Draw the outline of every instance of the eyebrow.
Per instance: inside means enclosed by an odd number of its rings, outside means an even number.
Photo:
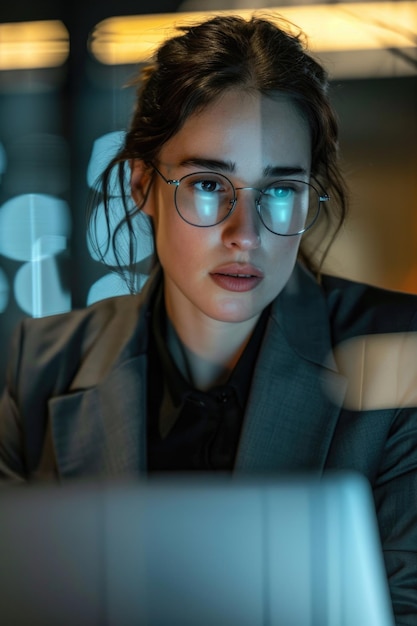
[[[307,170],[303,167],[299,166],[267,166],[264,170],[264,177],[276,177],[298,175],[303,175],[307,176],[308,174]]]
[[[209,170],[226,172],[230,173],[234,173],[236,168],[234,163],[230,161],[226,161],[218,159],[213,159],[197,157],[193,157],[182,160],[180,164],[182,166],[187,166],[200,167]]]
[[[220,172],[221,173],[234,173],[236,170],[236,166],[233,162],[216,159],[203,158],[197,157],[193,157],[182,160],[180,164],[182,166],[187,166],[200,167],[207,170]],[[297,175],[308,175],[307,171],[304,167],[298,166],[275,166],[269,165],[264,168],[263,174],[264,178]]]

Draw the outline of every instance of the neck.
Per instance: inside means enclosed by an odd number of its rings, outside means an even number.
[[[248,322],[238,324],[234,323],[225,323],[204,319],[190,324],[190,320],[185,324],[177,321],[175,325],[170,321],[168,322],[167,337],[168,347],[177,366],[186,379],[196,388],[204,391],[212,387],[226,382],[239,359],[247,344],[258,318],[254,318]]]

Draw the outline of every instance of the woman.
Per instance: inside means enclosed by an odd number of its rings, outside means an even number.
[[[322,67],[305,51],[300,38],[264,19],[217,18],[187,29],[160,47],[153,65],[140,76],[136,109],[123,146],[102,177],[100,195],[109,225],[115,193],[109,182],[116,166],[126,218],[112,238],[122,273],[128,265],[118,235],[129,230],[130,265],[134,268],[137,214],[142,212],[150,218],[157,256],[152,274],[141,294],[106,300],[86,309],[46,319],[25,321],[16,333],[6,388],[0,406],[0,476],[12,479],[136,476],[144,472],[203,470],[260,473],[354,469],[368,477],[373,489],[397,623],[417,623],[417,416],[409,367],[406,381],[392,390],[375,383],[372,373],[385,358],[400,376],[410,352],[404,333],[417,330],[417,299],[320,274],[320,267],[307,255],[304,233],[327,220],[336,231],[345,219],[346,195],[338,164],[337,126],[327,93],[327,77]],[[391,339],[381,359],[373,360],[375,336]],[[130,190],[123,190],[127,168],[130,173]]]

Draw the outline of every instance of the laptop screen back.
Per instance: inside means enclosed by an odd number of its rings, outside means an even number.
[[[21,626],[89,625],[203,626],[394,626],[371,492],[365,480],[353,474],[340,474],[321,479],[304,476],[282,477],[278,479],[207,479],[202,477],[158,479],[132,484],[80,484],[62,487],[35,487],[3,490],[0,494],[0,623]]]

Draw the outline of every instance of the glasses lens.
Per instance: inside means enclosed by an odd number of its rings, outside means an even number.
[[[176,203],[177,209],[183,219],[192,225],[201,226],[212,226],[221,222],[229,213],[233,205],[234,199],[234,190],[229,180],[221,175],[209,172],[202,172],[188,175],[181,179],[176,191]]]
[[[259,201],[261,218],[265,226],[271,231],[277,234],[286,235],[292,235],[300,233],[308,229],[313,223],[317,217],[320,205],[320,201],[319,196],[315,189],[309,184],[304,182],[292,180],[274,182],[262,191]]]

